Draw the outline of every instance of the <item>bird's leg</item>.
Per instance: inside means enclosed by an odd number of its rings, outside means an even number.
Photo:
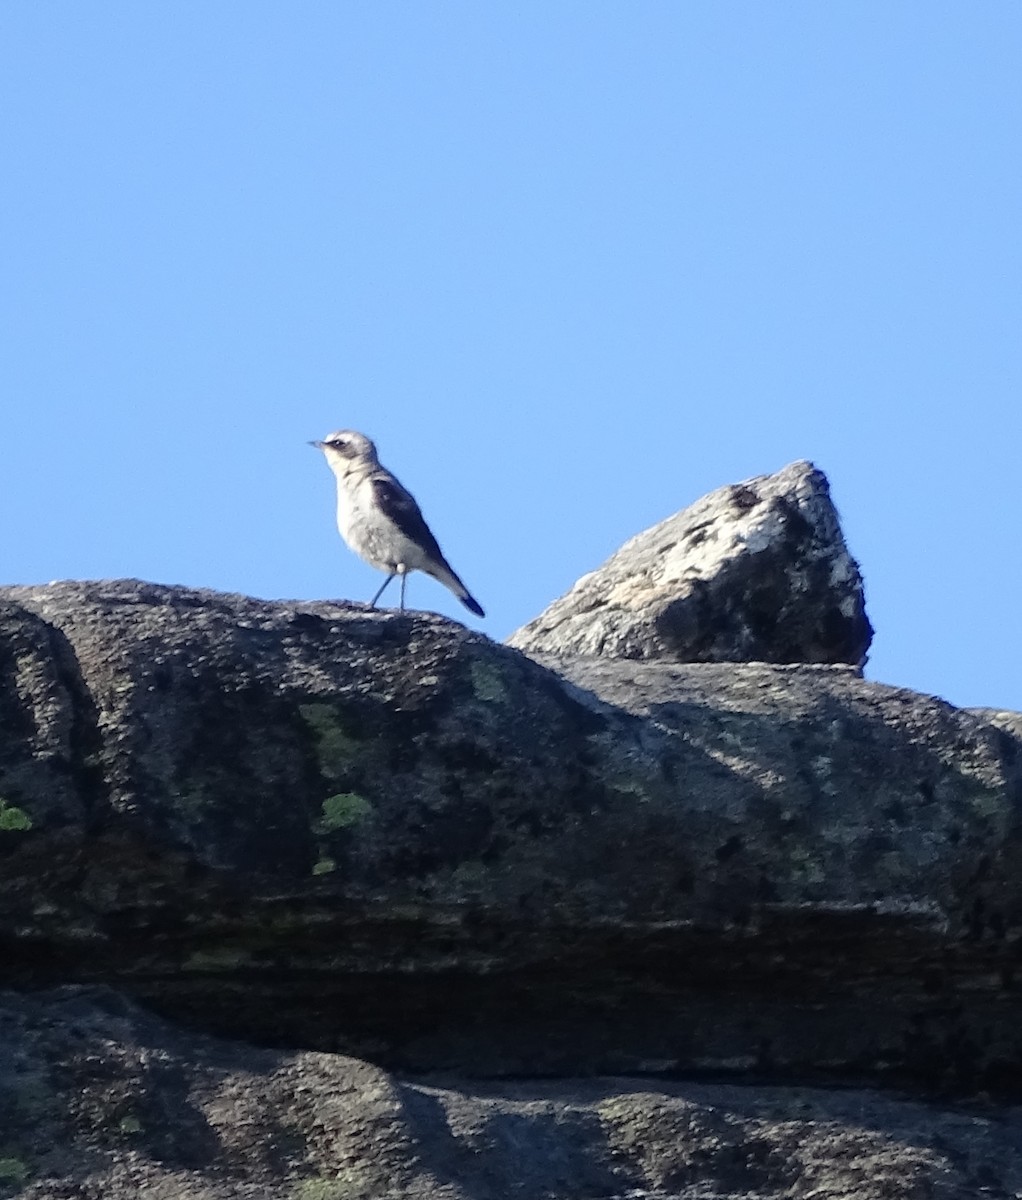
[[[403,613],[405,609],[405,589],[407,577],[407,572],[401,572],[400,604],[400,609]]]
[[[370,603],[370,608],[375,608],[377,602],[385,589],[395,576],[396,573],[390,573],[373,598]]]

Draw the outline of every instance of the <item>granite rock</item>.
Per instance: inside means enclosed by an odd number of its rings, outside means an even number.
[[[0,1195],[26,1200],[438,1200],[679,1200],[760,1200],[764,1197],[801,1196],[818,1200],[1014,1200],[1022,1190],[1022,1112],[981,1101],[954,1105],[926,1103],[872,1091],[736,1085],[617,1077],[489,1082],[405,1077],[344,1055],[264,1048],[213,1039],[159,1020],[108,989],[67,987],[29,997],[0,992],[0,1115]]]
[[[800,460],[776,473],[720,488],[680,512],[630,539],[600,567],[580,579],[568,592],[509,638],[509,644],[530,653],[563,654],[677,662],[864,663],[872,635],[858,566],[848,552],[824,474],[809,463]]]
[[[5,589],[0,617],[0,712],[6,713],[0,789],[8,820],[0,832],[0,945],[4,980],[28,988],[72,981],[111,984],[195,1026],[268,1044],[345,1051],[400,1069],[452,1069],[479,1075],[708,1072],[778,1080],[899,1081],[942,1090],[1012,1089],[1022,1062],[1022,1028],[1016,978],[1022,940],[1022,761],[1018,739],[999,722],[912,693],[863,681],[851,667],[660,663],[573,657],[540,664],[439,617],[327,604],[286,603],[124,581]]]

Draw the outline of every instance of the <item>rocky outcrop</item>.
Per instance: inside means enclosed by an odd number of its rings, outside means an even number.
[[[593,1200],[673,1200],[678,1196],[727,1199],[797,1196],[824,1200],[981,1200],[1009,1200],[1022,1190],[1022,1113],[981,1103],[945,1108],[865,1091],[749,1086],[618,1078],[477,1082],[407,1079],[343,1055],[263,1049],[210,1039],[154,1018],[105,989],[67,989],[26,998],[0,992],[0,1114],[0,1194],[26,1200],[441,1200]]]
[[[1022,943],[1020,742],[1007,730],[929,698],[863,681],[852,668],[558,660],[558,673],[440,618],[323,604],[283,604],[130,582],[7,590],[0,636],[8,729],[3,758],[0,901],[6,980],[25,986],[73,980],[113,984],[186,1021],[266,1042],[346,1050],[391,1066],[491,1074],[696,1071],[757,1073],[777,1079],[899,1079],[949,1087],[1009,1087],[1022,1060],[1015,968]]]
[[[631,539],[598,569],[582,577],[569,591],[511,637],[508,643],[527,652],[680,662],[864,663],[872,634],[865,612],[862,582],[857,565],[848,553],[824,474],[807,462],[795,462],[777,473],[716,490],[686,509]]]
[[[0,591],[0,986],[0,1194],[36,1200],[265,1200],[460,1200],[808,1196],[824,1200],[1016,1198],[1022,1187],[1022,1004],[1022,714],[953,708],[935,699],[861,679],[870,634],[857,567],[847,555],[822,474],[801,464],[721,492],[638,538],[515,638],[533,658],[438,617],[333,604],[279,603],[130,581]],[[926,1106],[866,1088],[891,1083],[926,1094]]]

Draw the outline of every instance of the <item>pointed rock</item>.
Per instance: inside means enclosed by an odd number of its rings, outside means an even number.
[[[825,475],[808,462],[798,461],[777,472],[718,489],[687,508],[629,540],[598,569],[580,578],[571,590],[508,639],[509,644],[529,653],[598,655],[603,657],[683,662],[864,663],[873,632],[866,616],[861,573],[846,547]]]

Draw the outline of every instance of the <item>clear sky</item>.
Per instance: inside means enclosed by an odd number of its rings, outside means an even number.
[[[503,639],[632,535],[715,488],[808,457],[828,474],[850,548],[862,565],[876,637],[867,675],[969,704],[1022,708],[1020,402],[1022,387],[1022,5],[1015,0],[516,0],[6,0],[0,7],[0,466],[4,483],[5,581],[131,576],[278,597],[369,598],[382,578],[345,551],[334,530],[332,477],[307,440],[349,426],[375,437],[383,459],[413,491],[453,565],[489,612],[479,623],[434,581],[413,575],[408,598]]]

